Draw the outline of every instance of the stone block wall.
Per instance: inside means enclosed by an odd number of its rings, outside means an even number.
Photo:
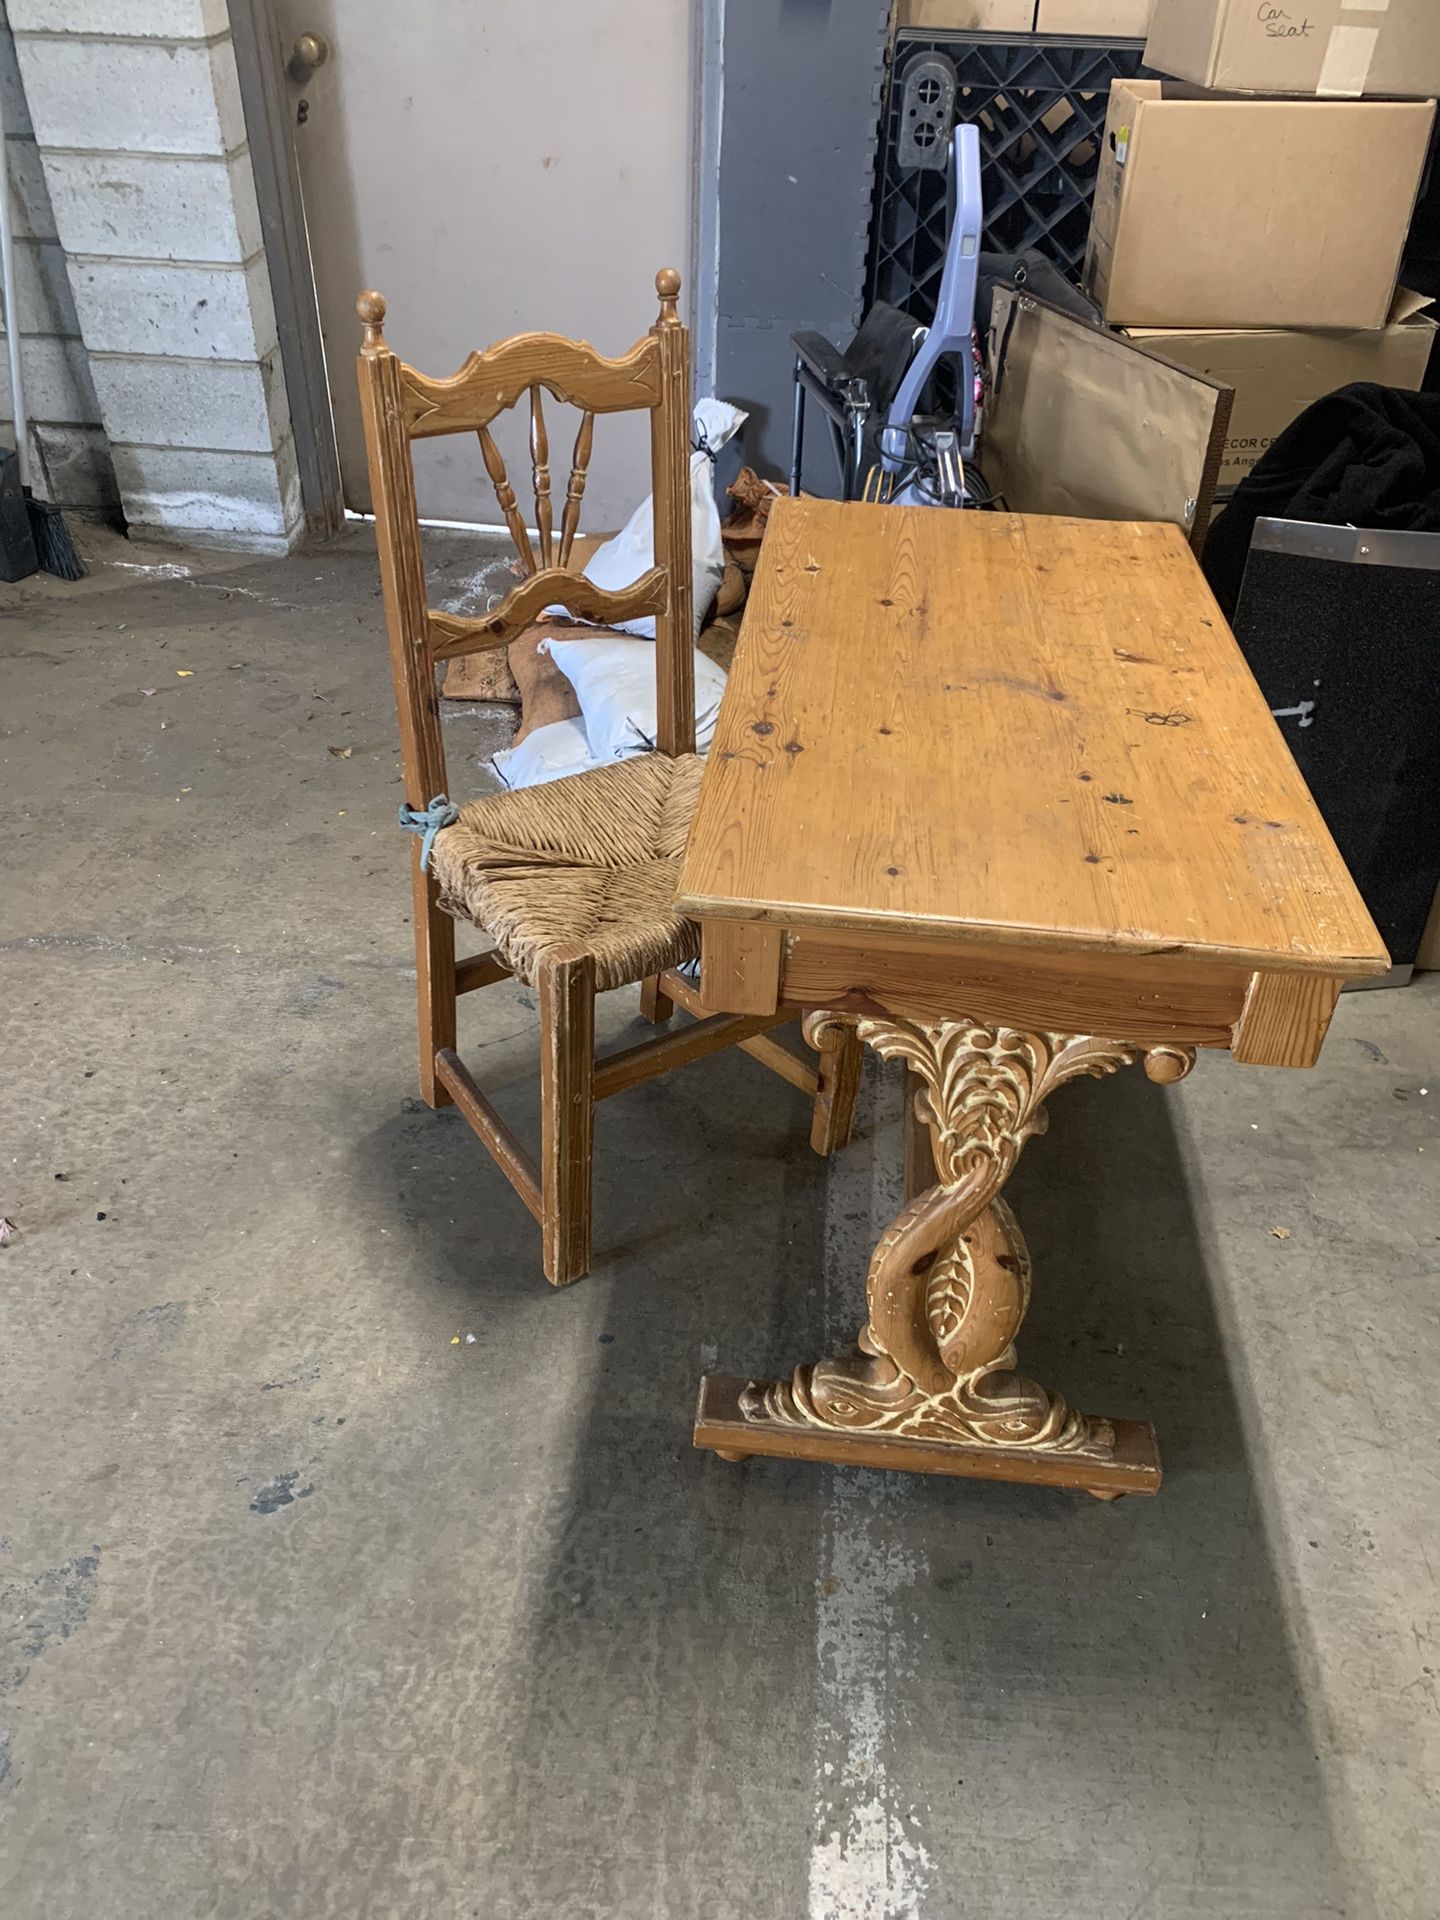
[[[21,78],[77,322],[126,517],[135,529],[187,540],[280,549],[294,542],[302,521],[294,448],[225,0],[7,0]]]
[[[7,136],[5,144],[15,236],[16,304],[30,424],[30,457],[40,492],[67,509],[113,513],[118,505],[111,457],[71,290],[52,205],[5,14],[0,0],[0,96]],[[7,372],[0,365],[0,438],[13,440],[13,412]]]

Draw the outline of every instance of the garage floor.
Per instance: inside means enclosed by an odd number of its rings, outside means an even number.
[[[0,589],[6,815],[1,892],[6,1114],[0,1206],[19,1229],[0,1264],[0,1905],[10,1920],[459,1920],[936,1920],[1016,1912],[1044,1920],[1432,1920],[1440,1871],[1436,1443],[1440,982],[1345,997],[1321,1068],[1292,1076],[1209,1060],[1169,1094],[1133,1075],[1065,1090],[1012,1188],[1038,1267],[1026,1361],[1094,1411],[1156,1417],[1169,1476],[1161,1498],[1108,1506],[1056,1493],[755,1462],[733,1469],[690,1449],[688,1420],[701,1367],[784,1368],[854,1329],[868,1244],[897,1201],[898,1086],[869,1080],[861,1138],[831,1170],[808,1153],[803,1098],[736,1053],[617,1099],[599,1118],[598,1271],[560,1295],[543,1285],[533,1224],[457,1118],[418,1106],[396,754],[372,551],[363,529],[319,557],[255,562],[102,546],[89,582]],[[461,1045],[517,1121],[535,1123],[535,1008],[518,988],[464,1002]],[[483,592],[483,554],[460,541],[440,554],[440,595]],[[474,710],[451,717],[452,791],[497,724]],[[633,1030],[634,995],[606,1002],[607,1039]]]

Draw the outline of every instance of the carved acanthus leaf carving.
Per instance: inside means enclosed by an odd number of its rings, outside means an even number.
[[[1025,1033],[1006,1027],[865,1017],[858,1022],[858,1036],[884,1058],[902,1058],[924,1082],[926,1103],[923,1113],[932,1130],[937,1171],[942,1185],[957,1186],[978,1176],[1006,1178],[1026,1141],[1045,1129],[1044,1101],[1067,1081],[1085,1075],[1100,1077],[1136,1062],[1140,1049],[1101,1038],[1050,1033]]]
[[[921,1083],[914,1096],[931,1135],[939,1183],[910,1203],[882,1237],[871,1260],[867,1290],[869,1317],[855,1354],[798,1368],[790,1380],[751,1385],[740,1404],[748,1419],[1108,1458],[1115,1445],[1110,1423],[1085,1417],[1057,1395],[1015,1371],[1014,1341],[1030,1301],[1031,1273],[1023,1235],[1000,1193],[1026,1143],[1046,1126],[1045,1101],[1075,1077],[1109,1075],[1141,1058],[1144,1048],[1092,1036],[1023,1032],[1002,1026],[816,1013],[806,1019],[806,1036],[815,1045],[832,1020],[853,1018],[860,1038],[884,1058],[903,1060]],[[1193,1050],[1169,1046],[1157,1050],[1164,1080],[1179,1078],[1193,1062]]]

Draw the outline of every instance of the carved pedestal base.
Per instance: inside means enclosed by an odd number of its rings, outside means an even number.
[[[1045,1130],[1045,1099],[1068,1079],[1109,1074],[1142,1058],[1152,1079],[1175,1082],[1193,1066],[1193,1050],[1175,1047],[1142,1049],[1088,1036],[1022,1032],[970,1023],[811,1014],[805,1024],[813,1045],[837,1019],[852,1020],[861,1039],[884,1057],[904,1058],[915,1119],[928,1127],[936,1184],[912,1198],[878,1245],[869,1266],[867,1323],[852,1354],[801,1366],[785,1381],[749,1382],[714,1376],[702,1381],[694,1439],[730,1460],[766,1454],[1079,1488],[1105,1498],[1158,1491],[1160,1472],[1152,1427],[1091,1417],[1016,1370],[1015,1340],[1029,1303],[1032,1273],[1023,1235],[1000,1194],[1027,1140]]]
[[[694,1444],[737,1464],[756,1454],[912,1472],[1046,1485],[1086,1492],[1108,1501],[1125,1495],[1158,1493],[1161,1475],[1154,1427],[1149,1422],[1115,1421],[1106,1423],[1112,1436],[1111,1450],[1103,1460],[1023,1447],[1000,1449],[951,1441],[937,1443],[891,1435],[802,1427],[745,1412],[743,1403],[753,1384],[737,1376],[706,1375],[701,1383],[694,1428]]]

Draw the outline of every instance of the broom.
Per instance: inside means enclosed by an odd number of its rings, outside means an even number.
[[[13,245],[9,172],[3,115],[0,111],[0,294],[3,300],[12,393],[18,471],[38,567],[62,579],[74,581],[84,577],[85,572],[59,508],[36,497],[31,487],[28,423],[25,406]]]

